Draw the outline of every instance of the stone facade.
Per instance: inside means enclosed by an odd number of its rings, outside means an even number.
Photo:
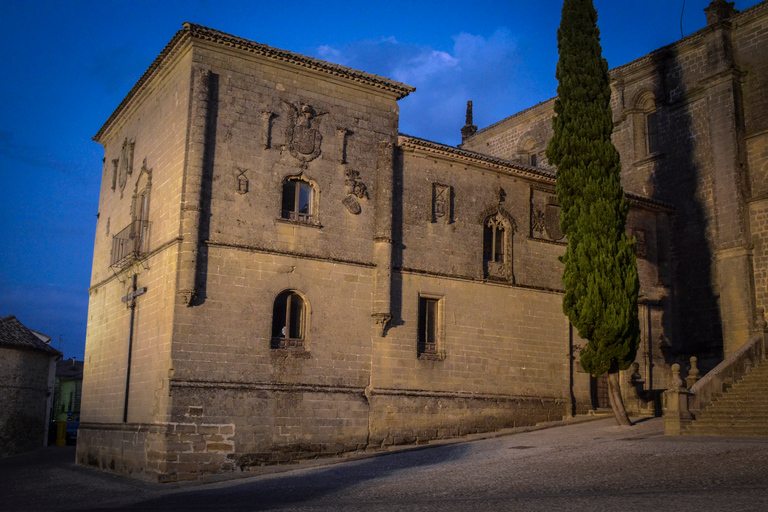
[[[28,329],[13,316],[0,318],[0,458],[26,452],[45,446],[47,442],[51,401],[53,391],[56,360],[63,356],[60,352],[41,340],[50,338],[44,335],[39,335]]]
[[[415,89],[401,83],[266,46],[203,27],[186,23],[95,136],[105,152],[88,321],[78,462],[154,480],[196,479],[203,474],[535,423],[586,412],[596,406],[598,382],[581,371],[578,364],[579,341],[562,312],[561,266],[557,259],[565,247],[554,190],[555,178],[543,152],[550,129],[551,101],[478,132],[465,128],[464,150],[398,134],[398,100]],[[669,198],[629,185],[631,206],[627,229],[638,237],[642,339],[635,382],[642,381],[642,394],[625,389],[633,410],[653,411],[652,392],[665,388],[670,347],[677,346],[674,254],[668,249],[679,221]]]
[[[669,230],[659,246],[670,244],[670,251],[658,261],[660,284],[668,290],[673,287],[671,315],[664,317],[668,362],[697,355],[703,369],[710,368],[745,342],[753,330],[756,307],[767,307],[768,281],[766,275],[765,214],[768,189],[763,185],[768,168],[768,120],[765,92],[768,82],[767,35],[768,5],[764,2],[742,12],[735,11],[733,3],[716,0],[707,9],[708,26],[676,42],[611,71],[614,124],[613,140],[622,158],[622,180],[625,191],[675,206]],[[535,147],[542,167],[549,168],[543,154],[551,135],[552,99],[464,138],[463,148],[523,162],[528,153],[522,148]],[[646,246],[654,246],[646,233]]]

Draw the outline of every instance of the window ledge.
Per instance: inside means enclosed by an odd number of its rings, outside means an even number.
[[[277,218],[276,221],[282,223],[286,224],[306,227],[320,229],[324,227],[319,223],[313,223],[298,221],[287,219],[281,218]]]
[[[440,361],[445,360],[446,356],[445,352],[434,353],[428,352],[430,353],[422,353],[418,354],[418,360],[436,361]]]
[[[635,165],[641,165],[659,160],[665,157],[665,153],[659,152],[657,152],[647,155],[644,157],[637,159],[632,163]]]
[[[304,344],[304,339],[294,338],[271,338],[270,345],[272,349],[288,350],[293,351],[305,351]]]

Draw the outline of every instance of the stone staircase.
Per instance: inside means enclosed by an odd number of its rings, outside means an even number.
[[[694,421],[681,433],[685,435],[747,436],[768,436],[768,360],[764,360],[712,402],[705,410],[699,413]]]

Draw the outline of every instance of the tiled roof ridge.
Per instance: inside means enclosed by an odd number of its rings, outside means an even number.
[[[51,355],[62,357],[62,353],[39,339],[32,331],[25,326],[13,315],[10,315],[0,319],[0,346],[10,346],[16,348],[35,350],[45,352]]]
[[[105,131],[127,106],[130,101],[136,96],[145,84],[158,70],[162,68],[168,57],[174,54],[178,49],[182,41],[188,38],[196,38],[209,41],[259,54],[271,59],[288,62],[301,66],[369,85],[392,92],[397,93],[398,100],[414,92],[417,88],[381,76],[332,63],[285,50],[272,47],[201,25],[188,22],[183,22],[183,28],[177,32],[138,80],[92,139],[98,142]]]

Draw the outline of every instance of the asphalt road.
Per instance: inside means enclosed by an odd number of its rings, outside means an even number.
[[[601,420],[488,439],[399,452],[314,467],[300,467],[292,471],[206,484],[150,484],[73,465],[74,448],[47,448],[25,455],[0,460],[0,510],[26,511],[133,510],[191,511],[203,510],[400,511],[493,511],[500,510],[533,511],[661,510],[673,512],[721,510],[768,511],[768,437],[664,437],[662,419],[649,419],[626,429],[614,426],[613,420]]]

